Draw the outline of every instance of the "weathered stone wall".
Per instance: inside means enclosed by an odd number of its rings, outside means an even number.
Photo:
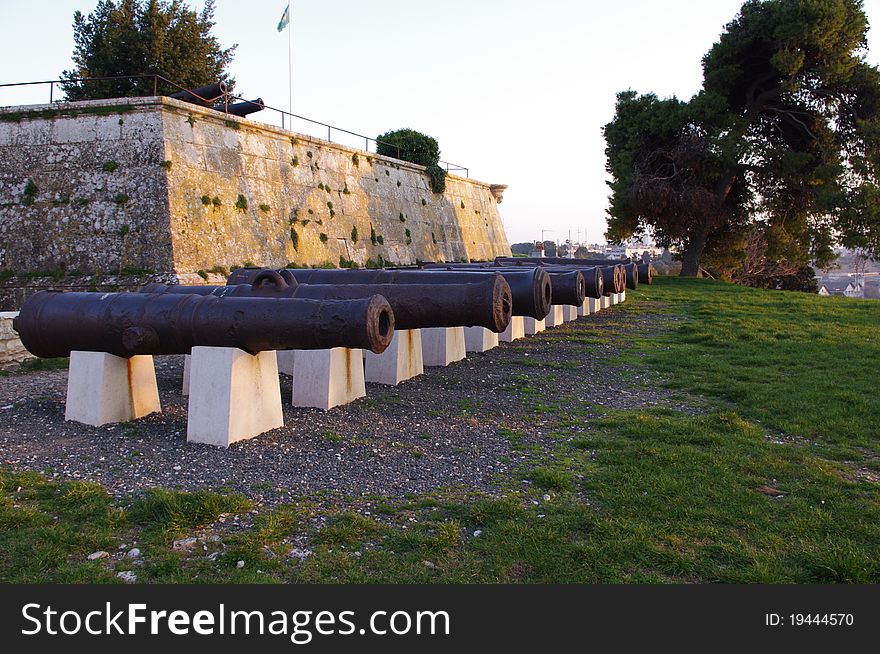
[[[12,321],[18,315],[17,312],[0,312],[0,369],[12,367],[24,360],[33,356],[25,349],[20,340],[17,333],[12,329]]]
[[[166,170],[159,164],[165,159],[161,113],[152,105],[123,100],[114,100],[0,110],[0,276],[68,272],[76,274],[117,273],[138,269],[158,271],[173,270],[169,230]]]
[[[248,261],[266,265],[339,263],[340,257],[363,265],[370,259],[406,264],[422,261],[452,261],[486,259],[510,253],[495,200],[486,184],[449,175],[445,194],[432,194],[423,167],[253,123],[204,111],[196,116],[188,107],[175,105],[163,112],[166,154],[173,163],[169,175],[171,227],[176,265],[185,270],[209,269],[215,265],[228,267]]]
[[[445,194],[433,194],[423,167],[348,148],[165,98],[140,98],[0,109],[0,308],[17,308],[25,295],[44,287],[113,289],[133,287],[145,279],[192,282],[246,263],[273,266],[357,263],[482,260],[510,253],[494,195],[485,183],[449,175]]]

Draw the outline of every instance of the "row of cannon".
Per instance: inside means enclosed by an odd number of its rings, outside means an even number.
[[[480,326],[498,334],[504,331],[513,315],[544,319],[554,304],[582,306],[588,297],[597,298],[638,286],[640,277],[651,281],[650,267],[642,277],[637,264],[596,264],[580,260],[502,258],[488,264],[425,264],[422,268],[337,270],[241,268],[233,271],[225,286],[197,286],[150,284],[135,292],[110,293],[41,291],[26,300],[13,324],[26,348],[37,357],[66,357],[73,351],[105,352],[126,358],[138,355],[188,354],[196,346],[234,347],[252,354],[262,351],[345,348],[362,348],[379,354],[389,346],[395,330],[437,327]]]

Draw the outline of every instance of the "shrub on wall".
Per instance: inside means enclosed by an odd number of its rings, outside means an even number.
[[[439,146],[435,138],[411,129],[402,129],[387,132],[377,137],[377,154],[400,159],[424,166],[430,179],[432,191],[436,193],[442,193],[445,189],[445,182],[446,172],[438,165],[440,155]]]

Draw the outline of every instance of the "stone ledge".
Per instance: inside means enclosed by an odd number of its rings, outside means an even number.
[[[12,367],[25,360],[33,357],[23,346],[12,326],[13,319],[18,315],[17,311],[8,311],[6,312],[0,312],[0,369]]]

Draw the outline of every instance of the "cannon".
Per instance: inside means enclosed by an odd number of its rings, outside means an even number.
[[[430,284],[434,285],[478,283],[489,271],[431,271],[415,269],[357,269],[353,270],[325,269],[285,269],[278,271],[288,283],[315,284],[334,284],[338,285],[355,284]],[[550,310],[552,291],[550,277],[546,271],[538,268],[523,269],[498,271],[509,285],[513,304],[512,314],[516,316],[526,316],[541,320],[547,316]],[[250,284],[262,269],[258,268],[239,268],[231,273],[226,285]]]
[[[504,332],[510,320],[513,304],[509,284],[499,275],[485,276],[469,284],[348,284],[340,285],[298,284],[293,279],[290,284],[279,271],[266,269],[257,273],[251,284],[219,286],[193,286],[150,284],[142,288],[140,292],[155,293],[190,293],[223,297],[276,297],[327,300],[358,299],[380,294],[388,301],[393,311],[396,329],[414,329],[436,327],[481,326],[497,333]]]
[[[242,101],[227,105],[221,104],[213,106],[213,109],[219,111],[238,116],[243,117],[256,112],[262,111],[265,107],[262,97],[252,101]]]
[[[550,270],[561,267],[570,269],[574,268],[582,270],[592,268],[598,268],[603,279],[601,294],[606,295],[622,292],[626,286],[626,274],[622,264],[605,264],[595,263],[589,264],[581,263],[585,260],[557,258],[498,257],[495,261],[497,265],[504,266],[530,267],[537,266]],[[592,298],[597,296],[588,295]]]
[[[167,97],[190,103],[205,107],[211,107],[220,98],[227,93],[228,89],[226,83],[221,81],[210,85],[190,90],[182,90],[174,93]]]
[[[638,268],[639,282],[644,283],[648,285],[652,285],[653,276],[656,272],[652,264],[648,263],[644,263],[640,264],[636,264]]]
[[[546,269],[551,281],[552,291],[551,304],[581,306],[586,296],[586,285],[583,274],[576,270],[564,270]],[[471,271],[491,273],[501,273],[507,270],[515,270],[517,267],[501,266],[494,266],[490,264],[460,264],[426,263],[421,265],[423,270],[434,271]]]
[[[502,265],[507,265],[512,262],[540,263],[542,265],[557,265],[596,266],[623,265],[626,273],[626,287],[635,290],[639,283],[651,284],[653,276],[656,272],[650,263],[637,263],[626,260],[582,259],[572,259],[557,257],[499,257],[494,261]]]
[[[621,264],[625,271],[625,287],[633,290],[637,289],[640,278],[638,265],[634,263]]]
[[[550,274],[553,291],[553,304],[572,304],[579,306],[573,302],[560,300],[569,297],[576,302],[577,296],[571,294],[571,282],[560,276],[575,271],[580,272],[584,280],[584,297],[599,298],[603,296],[603,276],[596,266],[564,265],[554,265],[540,265]],[[475,269],[493,271],[500,271],[505,269],[530,268],[536,267],[536,264],[528,263],[521,264],[512,262],[519,260],[513,258],[511,262],[499,263],[443,264],[422,264],[423,269],[450,268],[454,270],[460,270]],[[565,289],[567,284],[569,291],[563,290],[561,296],[557,292],[560,288]]]
[[[265,350],[352,348],[364,348],[380,354],[390,344],[394,329],[394,316],[390,304],[380,296],[349,300],[319,300],[287,298],[201,296],[195,294],[111,293],[40,291],[26,300],[13,324],[27,350],[39,357],[66,357],[73,351],[105,352],[126,358],[143,354],[188,354],[195,345],[237,348],[253,354]]]

